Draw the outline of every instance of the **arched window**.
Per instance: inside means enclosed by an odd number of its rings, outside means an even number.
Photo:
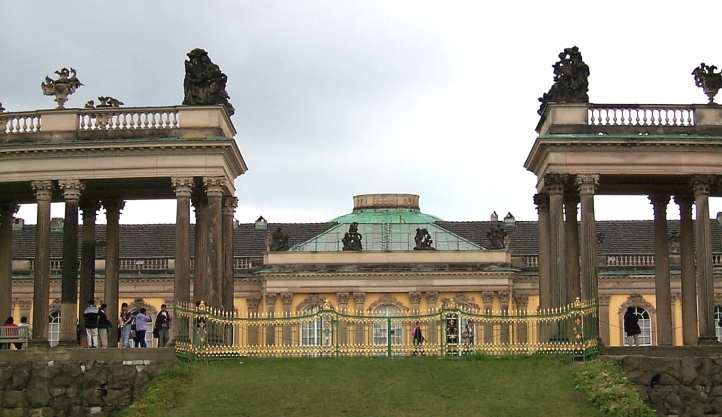
[[[722,318],[722,306],[717,305],[715,308],[714,313],[714,317],[715,333],[718,341],[722,342],[722,328],[720,328],[720,321]]]
[[[633,312],[638,318],[638,322],[641,332],[638,337],[638,345],[643,346],[652,346],[652,333],[651,318],[649,312],[644,308],[637,306],[632,306]],[[633,345],[633,339],[626,337],[626,332],[623,328],[624,342],[625,347]]]
[[[59,344],[60,325],[61,315],[60,311],[56,310],[50,312],[49,316],[48,337],[48,342],[51,347],[55,347]]]
[[[392,345],[398,345],[402,344],[403,336],[402,324],[400,320],[390,320],[392,321],[377,322],[373,324],[373,343],[376,345],[387,345],[389,342],[389,330],[391,339],[390,341]],[[378,307],[373,310],[374,314],[387,317],[400,316],[402,313],[400,309],[393,305],[385,304]]]

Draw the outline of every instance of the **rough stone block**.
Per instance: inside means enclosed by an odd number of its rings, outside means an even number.
[[[39,408],[31,409],[29,415],[29,417],[54,417],[56,416],[55,412],[52,408],[44,407],[43,408]]]
[[[39,408],[46,407],[50,405],[51,397],[49,391],[45,388],[32,388],[27,390],[26,391],[26,396],[29,403],[31,407]]]
[[[6,390],[3,396],[3,408],[23,408],[27,407],[27,400],[24,391],[10,390]]]
[[[28,411],[26,409],[22,408],[14,408],[12,409],[6,409],[0,410],[0,416],[5,417],[25,417],[28,415],[26,411]]]
[[[27,386],[31,376],[31,370],[29,364],[21,364],[14,368],[13,371],[12,378],[10,386],[12,390],[22,390]]]

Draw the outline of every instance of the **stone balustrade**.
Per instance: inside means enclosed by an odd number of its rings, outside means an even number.
[[[14,112],[0,113],[0,142],[11,142],[18,139],[57,140],[69,139],[118,138],[134,137],[148,135],[155,136],[164,135],[188,138],[196,138],[214,135],[232,137],[237,133],[222,105],[212,106],[127,107],[49,110],[41,110],[30,112]]]

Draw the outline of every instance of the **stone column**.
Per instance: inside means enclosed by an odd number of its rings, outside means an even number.
[[[176,235],[175,258],[174,302],[191,302],[190,289],[190,200],[192,189],[194,183],[192,177],[175,177],[171,179],[171,183],[176,196],[177,207],[176,212]]]
[[[680,255],[681,277],[682,321],[683,345],[696,345],[698,337],[697,312],[697,293],[695,272],[694,245],[694,226],[692,218],[692,197],[685,195],[679,195],[674,197],[675,203],[679,206],[680,218]]]
[[[437,334],[439,327],[441,323],[434,321],[429,322],[427,339],[428,343],[433,344],[438,343],[437,338]],[[431,291],[425,293],[428,308],[431,312],[437,308],[438,297],[439,293],[435,291]]]
[[[567,297],[564,304],[569,304],[573,303],[575,299],[581,295],[580,288],[579,240],[579,233],[577,221],[577,204],[579,204],[579,195],[574,192],[566,192],[564,196],[565,224],[566,262],[567,288]]]
[[[354,301],[354,307],[357,314],[363,314],[364,310],[366,294],[361,292],[355,292],[352,294]],[[359,345],[365,344],[365,326],[362,324],[355,325],[356,339],[356,344]]]
[[[599,301],[599,316],[598,320],[599,324],[599,335],[603,345],[605,346],[609,346],[610,334],[609,311],[609,307],[610,295],[599,295],[598,299]]]
[[[551,279],[549,269],[549,198],[548,194],[540,193],[534,195],[534,203],[537,207],[538,217],[538,277],[540,308],[545,309],[551,307]]]
[[[117,199],[110,199],[102,202],[106,212],[106,236],[105,261],[104,301],[107,305],[107,315],[112,325],[108,332],[108,337],[109,341],[113,341],[117,340],[117,329],[119,310],[119,278],[120,256],[119,239],[120,241],[119,219],[121,211],[125,204],[123,200]]]
[[[672,344],[671,294],[670,279],[670,270],[666,211],[670,198],[668,195],[650,195],[649,199],[653,205],[654,213],[655,241],[655,292],[657,316],[657,337],[658,345],[663,346],[668,346]]]
[[[251,296],[246,298],[247,308],[248,313],[250,317],[257,316],[259,308],[261,297],[256,295],[257,296]],[[258,326],[249,326],[247,329],[248,345],[253,346],[258,344]]]
[[[499,291],[498,296],[500,301],[501,311],[501,316],[508,316],[509,312],[510,297],[510,293],[507,291]],[[510,341],[510,324],[502,324],[500,327],[500,342],[503,344],[508,344]]]
[[[563,197],[564,187],[567,181],[566,175],[554,174],[548,174],[544,176],[545,187],[549,195],[549,235],[550,273],[552,288],[552,307],[559,307],[566,305],[567,295],[565,230],[564,229]]]
[[[527,315],[526,314],[528,307],[528,295],[517,294],[513,296],[515,308],[519,314]],[[516,334],[516,343],[523,344],[527,343],[528,339],[528,332],[527,323],[521,322],[517,325]]]
[[[222,226],[222,203],[225,181],[224,177],[204,177],[203,180],[208,200],[208,263],[206,268],[209,285],[209,291],[208,295],[209,303],[214,306],[219,306],[221,303],[221,290],[223,279],[222,275],[224,262],[223,257]]]
[[[36,249],[34,264],[34,280],[32,338],[34,342],[44,342],[48,340],[49,306],[49,291],[50,269],[49,244],[50,206],[53,189],[53,181],[34,181],[30,183],[37,199],[37,222],[35,231]]]
[[[234,310],[234,264],[233,247],[234,217],[235,209],[237,206],[237,199],[234,197],[225,197],[223,200],[223,219],[222,232],[223,272],[222,293],[221,302],[223,307],[228,310]]]
[[[16,204],[11,202],[0,204],[0,317],[7,317],[12,315],[13,306],[12,297],[12,251],[13,223],[14,215],[20,207]],[[16,317],[16,321],[19,321],[19,317]]]
[[[208,294],[207,265],[208,255],[208,231],[207,227],[208,219],[208,207],[204,189],[201,188],[193,199],[192,203],[195,209],[195,235],[193,279],[193,298],[196,302],[201,300],[209,304]]]
[[[598,297],[597,264],[596,261],[596,229],[594,203],[594,196],[598,185],[599,175],[578,175],[576,178],[576,184],[580,193],[581,211],[581,238],[580,242],[581,260],[580,268],[581,272],[580,287],[580,299],[587,301],[596,301]]]
[[[283,307],[283,312],[285,317],[290,317],[291,313],[292,303],[293,297],[293,293],[287,292],[281,294],[281,296]],[[293,344],[292,335],[292,327],[289,325],[285,325],[283,331],[283,341],[284,345],[289,346]]]
[[[696,211],[695,232],[696,263],[697,271],[697,285],[699,293],[698,302],[699,336],[698,343],[703,344],[716,343],[714,320],[714,278],[712,256],[711,225],[709,215],[709,201],[710,187],[714,181],[714,176],[704,175],[693,177],[691,182],[695,200]]]
[[[481,294],[483,312],[488,315],[492,314],[493,302],[493,292],[489,291],[483,291]],[[482,340],[484,344],[493,344],[493,325],[486,323],[483,326],[483,331]]]
[[[100,208],[100,203],[96,200],[92,200],[84,199],[80,201],[80,208],[82,212],[82,222],[81,251],[79,289],[79,301],[81,310],[79,312],[79,320],[80,328],[83,329],[85,325],[82,310],[90,299],[95,299],[95,273],[96,241],[95,237],[96,227],[96,220],[97,212]],[[85,340],[85,332],[81,331],[81,339]]]
[[[63,226],[63,256],[61,298],[61,319],[60,342],[64,344],[75,344],[77,339],[76,323],[78,316],[78,275],[79,271],[78,254],[78,213],[80,196],[85,186],[78,180],[60,180],[59,186],[63,194],[65,205],[65,216]]]

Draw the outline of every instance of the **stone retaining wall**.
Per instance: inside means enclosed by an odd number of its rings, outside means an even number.
[[[610,358],[619,362],[627,378],[635,384],[645,400],[656,409],[660,416],[679,416],[690,417],[713,416],[722,417],[722,355],[702,356],[653,357],[638,355],[631,355],[622,357]]]
[[[20,352],[10,360],[7,354],[0,355],[0,417],[55,417],[108,416],[113,412],[129,406],[147,387],[151,379],[158,374],[162,363],[169,360],[158,359],[157,354],[145,355],[153,359],[142,359],[143,354],[139,352],[97,354],[88,350],[76,350],[71,356],[85,356],[86,360],[54,360],[53,357],[64,358],[68,356],[68,352],[29,352],[24,354]]]

